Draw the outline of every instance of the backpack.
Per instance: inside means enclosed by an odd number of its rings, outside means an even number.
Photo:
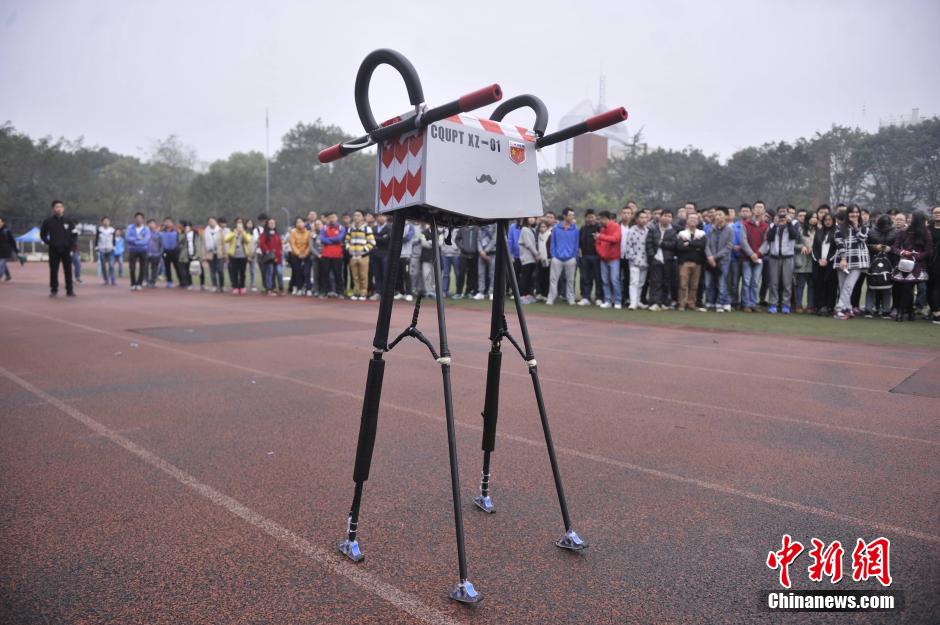
[[[886,254],[880,253],[875,255],[871,262],[868,273],[868,288],[874,290],[886,290],[892,288],[891,273],[893,269],[892,265]]]

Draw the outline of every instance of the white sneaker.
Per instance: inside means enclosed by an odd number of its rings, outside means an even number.
[[[649,308],[649,306],[641,302],[637,305],[639,309],[644,309],[644,310]]]
[[[404,300],[408,302],[412,302],[414,299],[412,295],[410,294],[408,294],[404,296]]]
[[[622,308],[622,306],[620,303],[616,303],[615,305],[614,303],[614,309],[619,310],[623,309]]]
[[[489,295],[489,300],[492,301],[494,300],[494,295],[492,294]]]
[[[699,307],[695,309],[699,312],[708,312],[707,308],[701,307]]]
[[[634,311],[638,310],[637,306],[632,304],[628,306],[628,310]]]
[[[730,305],[727,304],[722,307],[722,311],[725,312],[731,312],[732,309]]]
[[[654,312],[658,312],[660,309],[659,305],[655,304],[652,304],[654,305],[648,307],[648,310]]]
[[[611,308],[611,304],[607,302],[599,302],[598,307],[603,309],[607,309]],[[587,300],[582,300],[582,302],[586,301]],[[580,303],[579,301],[579,305],[583,305]]]
[[[480,293],[478,293],[474,295],[472,299],[475,300],[482,300],[485,298],[484,294]]]
[[[590,305],[590,301],[586,298],[582,298],[577,304],[579,306],[588,306]],[[597,304],[602,307],[603,307],[601,303]]]
[[[554,300],[550,300],[546,299],[545,304],[549,306],[553,306],[554,304]]]
[[[725,308],[722,306],[717,306],[715,310],[719,313],[723,313],[726,312]]]

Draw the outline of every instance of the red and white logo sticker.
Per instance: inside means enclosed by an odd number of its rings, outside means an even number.
[[[515,163],[520,165],[526,160],[525,144],[519,142],[509,141],[509,155],[511,160]]]

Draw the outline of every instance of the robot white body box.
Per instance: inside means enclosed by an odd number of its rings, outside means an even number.
[[[376,210],[382,213],[418,206],[452,215],[459,220],[486,222],[498,219],[512,219],[543,215],[536,159],[535,134],[530,130],[517,126],[474,117],[461,113],[379,144],[377,163]],[[410,117],[412,113],[386,123]]]

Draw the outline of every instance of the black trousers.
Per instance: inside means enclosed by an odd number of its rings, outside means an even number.
[[[301,289],[305,287],[303,277],[303,261],[302,259],[291,254],[288,259],[291,269],[291,275],[289,283],[289,290],[292,292],[297,289]]]
[[[859,278],[854,286],[850,301],[853,308],[859,308],[862,287],[867,281],[867,274],[863,273]]]
[[[345,290],[345,285],[343,269],[345,262],[343,258],[323,258],[322,282],[320,286],[320,294],[334,293],[342,295]]]
[[[600,277],[600,266],[599,257],[595,256],[583,256],[578,259],[580,266],[580,293],[582,299],[592,300],[592,290],[595,294],[595,298],[603,299]]]
[[[672,291],[672,283],[676,279],[673,261],[669,260],[664,263],[654,261],[650,263],[648,275],[649,277],[649,303],[661,306],[670,306]]]
[[[142,286],[147,279],[147,253],[144,251],[133,251],[129,253],[129,263],[130,277],[132,286]]]
[[[370,254],[370,290],[381,295],[388,267],[388,255],[386,250],[381,252],[374,252]]]
[[[832,310],[835,308],[838,283],[837,275],[832,266],[822,267],[814,263],[813,270],[813,274],[814,302],[817,312],[825,309]]]
[[[178,264],[179,254],[179,250],[165,251],[163,254],[164,268],[166,280],[169,284],[173,282],[173,272],[175,271],[179,283],[182,283],[182,278]]]
[[[49,248],[48,252],[50,272],[50,293],[58,293],[58,274],[61,263],[65,278],[65,284],[67,293],[73,293],[73,277],[71,253],[69,249],[65,248]]]
[[[233,289],[241,289],[245,288],[245,281],[247,262],[247,258],[240,258],[230,257],[229,259]]]
[[[532,296],[535,282],[535,273],[538,262],[521,265],[520,278],[520,294],[524,296]]]
[[[462,254],[462,264],[463,270],[462,275],[458,274],[457,292],[466,295],[470,295],[476,292],[478,281],[478,256]]]

